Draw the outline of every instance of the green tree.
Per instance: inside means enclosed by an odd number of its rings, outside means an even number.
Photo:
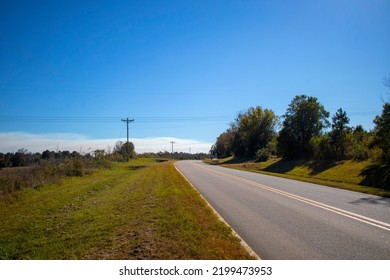
[[[380,148],[382,152],[380,159],[382,164],[390,165],[390,103],[388,102],[384,104],[382,114],[376,117],[374,121],[375,125],[374,132],[374,137],[372,145]]]
[[[310,141],[313,137],[321,135],[323,129],[329,126],[329,122],[327,119],[329,116],[329,112],[325,110],[324,106],[318,102],[317,98],[304,95],[295,96],[291,103],[290,103],[286,113],[283,117],[284,119],[278,139],[278,152],[285,158],[291,159],[298,158],[306,158],[311,156],[311,150]]]
[[[125,143],[121,141],[117,141],[117,142],[114,148],[114,155],[115,155],[117,160],[124,160],[128,157],[126,156],[129,155],[129,158],[134,158],[135,156],[134,144],[132,142],[126,143]]]
[[[335,154],[331,144],[330,143],[329,135],[327,134],[322,134],[324,135],[314,136],[310,141],[311,152],[311,156],[313,159],[320,160],[327,160],[334,159]]]
[[[340,107],[332,118],[332,129],[329,135],[330,141],[329,141],[334,154],[333,153],[333,157],[338,158],[344,158],[346,155],[347,143],[346,139],[347,135],[350,131],[350,129],[348,126],[350,120],[347,116],[347,113],[341,109]]]
[[[257,107],[252,107],[243,113],[240,113],[231,129],[235,135],[232,144],[232,150],[235,156],[240,157],[255,157],[257,152],[261,149],[265,149],[276,133],[275,129],[278,123],[278,118],[275,113],[271,110],[256,106]]]
[[[219,158],[223,158],[228,157],[232,155],[232,144],[234,135],[231,129],[229,129],[223,133],[217,138],[216,142],[211,149],[210,153],[214,156],[218,157]]]
[[[23,148],[21,149],[19,149],[11,158],[12,166],[15,167],[24,166],[28,165],[28,158],[29,154],[27,150]]]
[[[370,147],[375,150],[375,149],[379,149],[379,156],[374,156],[374,163],[365,169],[362,173],[364,177],[363,183],[370,186],[379,187],[386,189],[390,189],[390,102],[386,102],[383,106],[382,114],[377,116],[374,121],[375,127],[373,131],[373,135]],[[390,89],[390,73],[389,76],[385,78],[384,85]]]

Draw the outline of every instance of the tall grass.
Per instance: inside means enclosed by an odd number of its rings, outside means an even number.
[[[0,170],[0,195],[9,195],[26,188],[38,188],[45,184],[55,183],[59,182],[62,178],[76,176],[81,177],[85,175],[92,174],[94,170],[103,168],[106,169],[111,167],[111,162],[105,159],[97,158],[89,158],[68,158],[61,160],[43,160],[38,164],[32,166],[22,167],[7,168]]]

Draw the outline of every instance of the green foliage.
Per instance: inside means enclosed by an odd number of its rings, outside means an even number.
[[[239,142],[239,145],[234,145],[232,148],[234,154],[240,157],[254,157],[257,151],[263,148],[265,148],[275,135],[276,134],[275,129],[278,122],[278,118],[272,110],[266,109],[264,110],[259,106],[249,108],[246,112],[239,114],[236,120],[236,128],[234,136],[234,143]]]
[[[325,110],[324,106],[318,102],[317,98],[304,95],[295,96],[289,106],[285,115],[283,116],[284,120],[282,125],[282,129],[279,134],[278,141],[278,149],[280,154],[285,158],[293,159],[296,158],[305,158],[310,157],[311,153],[310,140],[314,137],[320,135],[323,129],[329,126],[329,123],[327,119],[329,116],[329,112]]]
[[[331,144],[327,135],[321,135],[319,136],[315,136],[310,140],[311,154],[314,159],[323,160],[325,160],[332,159],[334,154],[334,148]]]
[[[86,170],[86,168],[84,163],[82,159],[76,158],[77,159],[69,160],[70,159],[65,160],[64,164],[63,165],[65,175],[70,177],[72,176],[76,176],[81,177],[85,174]]]
[[[131,142],[127,143],[121,142],[123,141],[118,141],[115,146],[114,149],[114,160],[120,161],[124,161],[128,158],[135,158],[136,156],[134,144]]]
[[[112,162],[110,159],[110,155],[106,154],[106,152],[102,149],[100,150],[96,150],[92,153],[94,153],[93,162],[93,166],[94,168],[103,169],[108,169],[112,167]]]
[[[256,158],[255,162],[265,162],[269,159],[270,155],[270,151],[266,148],[263,148],[259,149],[256,153]]]
[[[346,158],[355,160],[356,161],[361,161],[366,160],[372,157],[373,151],[369,146],[372,141],[372,134],[364,130],[362,126],[360,125],[347,134],[345,139],[346,143],[346,148],[345,152],[346,154]]]
[[[380,163],[390,165],[390,103],[388,102],[384,104],[382,114],[376,117],[374,121],[375,125],[374,132],[374,137],[372,145],[378,147],[382,150],[382,154],[380,158]]]
[[[225,158],[231,156],[232,154],[232,148],[233,144],[234,134],[231,129],[228,129],[227,131],[219,135],[216,142],[212,147],[210,153],[215,157],[221,158]]]
[[[388,102],[384,104],[382,114],[376,117],[374,121],[375,124],[374,133],[371,143],[371,148],[376,148],[378,153],[374,156],[375,162],[370,166],[363,171],[362,174],[365,178],[366,184],[374,186],[381,187],[385,189],[390,189],[390,103]]]
[[[233,154],[237,157],[244,157],[253,158],[260,149],[266,148],[268,144],[274,137],[276,133],[275,130],[278,123],[278,118],[272,110],[267,109],[263,110],[260,106],[248,108],[248,110],[239,114],[235,121],[228,130],[220,135],[211,150],[211,154],[220,158],[228,157]]]
[[[264,110],[258,106],[239,114],[235,122],[231,124],[230,128],[219,136],[211,151],[212,155],[222,158],[228,157],[234,154],[235,158],[241,159],[246,158],[261,162],[266,161],[272,154],[284,159],[331,160],[335,161],[344,160],[365,161],[370,160],[375,163],[361,174],[366,177],[367,185],[388,188],[390,175],[390,102],[384,104],[382,114],[374,119],[375,127],[373,131],[367,132],[360,124],[354,128],[348,126],[349,120],[346,112],[340,107],[332,117],[332,124],[330,132],[324,133],[324,129],[330,126],[328,119],[330,114],[315,97],[309,97],[305,95],[300,95],[293,98],[283,118],[282,128],[275,137],[275,128],[278,123],[278,117],[270,110]],[[390,87],[390,74],[385,80],[385,86]]]
[[[329,134],[329,141],[332,148],[332,158],[338,158],[342,159],[346,157],[347,144],[346,137],[350,130],[348,126],[349,120],[345,111],[340,108],[332,118],[332,130]]]

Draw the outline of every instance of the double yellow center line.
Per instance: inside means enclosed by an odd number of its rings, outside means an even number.
[[[286,197],[308,204],[317,207],[346,217],[375,227],[383,229],[390,232],[390,224],[383,222],[364,216],[357,214],[335,207],[313,200],[271,187],[233,175],[215,170],[207,168],[201,165],[197,164],[197,166],[201,168],[210,173],[221,175],[225,177],[228,177],[237,181],[263,189]]]

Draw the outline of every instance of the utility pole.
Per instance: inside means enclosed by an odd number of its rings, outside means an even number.
[[[131,120],[128,118],[124,119],[121,119],[122,122],[126,122],[127,126],[127,144],[126,148],[127,152],[127,162],[129,162],[129,124],[130,122],[134,122],[134,119],[131,119]]]
[[[173,145],[175,142],[174,141],[170,141],[170,142],[172,145],[172,149],[171,154],[173,158]]]

